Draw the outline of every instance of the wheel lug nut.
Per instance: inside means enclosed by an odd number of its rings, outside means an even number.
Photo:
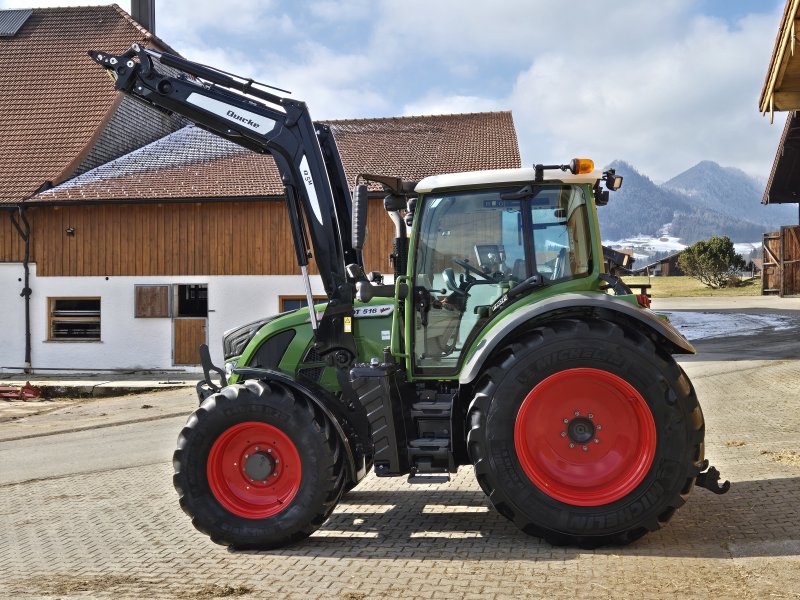
[[[577,411],[577,409],[574,413],[575,416],[579,416],[580,415],[580,411]]]
[[[564,418],[563,420],[563,424],[564,422],[565,424],[569,422],[570,421],[566,418]]]
[[[593,417],[593,413],[588,413],[587,417],[590,419],[594,418]]]
[[[270,448],[268,448],[267,452],[270,453],[272,453],[272,449]]]
[[[575,446],[575,444],[574,443],[570,443],[569,446],[570,448],[574,448]]]
[[[594,443],[599,443],[600,441],[599,439],[595,438],[594,441]]]
[[[596,425],[596,430],[601,430],[602,428],[602,426],[600,425]]]
[[[566,437],[567,433],[563,431],[562,431],[560,435],[562,436],[560,437]]]
[[[259,447],[257,445],[254,449],[256,452],[259,451]]]
[[[244,456],[245,459],[249,458],[249,456],[250,455],[246,454]]]
[[[588,446],[584,445],[585,446],[582,446],[583,451],[588,451]]]

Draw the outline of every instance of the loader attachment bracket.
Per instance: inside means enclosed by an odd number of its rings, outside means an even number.
[[[196,390],[200,403],[213,394],[219,392],[223,387],[227,386],[227,378],[224,370],[216,366],[212,362],[207,344],[202,344],[199,348],[199,352],[204,375],[204,379],[200,381],[196,384]],[[214,381],[211,371],[216,373],[218,377],[218,383]]]

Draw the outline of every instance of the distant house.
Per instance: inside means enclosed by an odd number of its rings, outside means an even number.
[[[685,275],[678,263],[679,256],[681,255],[682,251],[677,252],[645,265],[636,268],[632,273],[637,275],[660,276],[678,276]]]
[[[272,158],[245,149],[191,125],[19,203],[33,227],[30,239],[32,364],[35,369],[165,369],[197,364],[197,345],[208,341],[215,361],[222,362],[220,338],[226,329],[303,304],[303,286],[295,261],[280,179]],[[513,119],[509,112],[330,121],[350,181],[361,171],[417,179],[436,173],[521,166]],[[24,307],[19,295],[23,273],[18,235],[10,225],[0,228],[0,298],[4,307],[0,321],[9,341],[0,348],[0,366],[23,367]],[[382,194],[376,189],[370,208],[365,262],[368,269],[387,272],[393,230],[382,206]],[[315,294],[324,293],[318,277],[311,282]]]

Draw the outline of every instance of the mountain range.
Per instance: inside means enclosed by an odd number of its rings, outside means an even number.
[[[598,209],[603,240],[621,240],[636,236],[672,236],[687,244],[716,235],[727,235],[735,242],[760,242],[763,232],[778,230],[781,225],[797,224],[798,208],[795,204],[775,205],[761,205],[764,183],[735,168],[723,167],[712,161],[703,161],[661,184],[657,184],[626,162],[618,160],[609,165],[624,177],[622,189],[612,193],[608,205]]]

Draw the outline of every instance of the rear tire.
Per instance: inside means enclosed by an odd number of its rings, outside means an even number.
[[[479,483],[497,510],[527,533],[544,538],[551,543],[591,548],[609,544],[627,544],[664,525],[689,496],[703,459],[704,420],[693,388],[687,376],[668,354],[656,348],[648,338],[607,321],[562,319],[537,328],[500,349],[478,379],[475,395],[469,407],[467,444]]]
[[[340,498],[346,477],[341,443],[331,424],[310,400],[278,384],[254,380],[229,386],[205,400],[190,417],[180,434],[173,458],[174,471],[173,482],[180,498],[181,507],[190,516],[195,527],[219,544],[243,548],[269,549],[285,546],[308,536],[321,526],[333,510]]]

